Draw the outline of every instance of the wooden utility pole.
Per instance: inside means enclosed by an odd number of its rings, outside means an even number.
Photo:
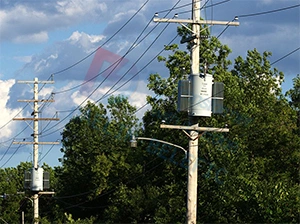
[[[203,114],[199,113],[199,109],[195,105],[199,104],[199,90],[202,84],[199,78],[200,68],[199,64],[200,58],[199,54],[200,48],[200,24],[213,25],[217,25],[238,26],[239,22],[213,21],[201,20],[200,15],[200,0],[192,0],[192,20],[182,19],[170,19],[162,18],[164,19],[156,18],[153,19],[154,22],[159,22],[178,23],[189,29],[184,23],[192,24],[192,38],[187,41],[191,41],[192,46],[191,51],[191,58],[192,62],[191,69],[191,73],[189,78],[191,83],[191,107],[189,113],[190,127],[168,125],[170,126],[162,125],[161,124],[161,128],[168,128],[186,130],[190,130],[189,137],[188,163],[187,198],[187,214],[186,223],[191,224],[196,224],[197,218],[197,192],[198,170],[198,139],[199,135],[198,130],[198,116],[210,116],[210,114]],[[201,130],[208,131],[217,131],[210,128],[201,127]],[[224,132],[230,131],[227,129],[219,129],[219,131]]]
[[[13,144],[33,144],[33,166],[31,174],[31,190],[33,194],[33,216],[34,224],[38,224],[39,214],[39,191],[43,191],[43,170],[39,168],[38,161],[38,148],[39,144],[60,144],[57,142],[39,142],[39,131],[38,129],[40,120],[60,120],[57,118],[39,118],[39,102],[54,102],[54,100],[39,100],[38,97],[39,90],[38,89],[38,83],[45,84],[53,84],[55,81],[38,81],[38,78],[35,78],[34,81],[18,81],[18,83],[25,84],[34,84],[33,89],[34,96],[33,100],[18,100],[21,102],[33,102],[33,118],[15,118],[12,120],[18,120],[27,121],[29,120],[33,121],[33,142],[13,142]]]

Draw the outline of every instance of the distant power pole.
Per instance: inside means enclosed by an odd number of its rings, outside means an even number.
[[[13,142],[13,144],[33,144],[33,165],[31,175],[31,190],[33,194],[33,219],[35,224],[38,224],[39,214],[39,205],[38,200],[40,191],[43,191],[43,169],[39,167],[38,162],[38,146],[42,144],[60,144],[57,142],[39,142],[39,131],[38,129],[39,125],[39,121],[44,120],[60,120],[57,118],[39,118],[39,102],[54,102],[54,99],[48,100],[43,100],[45,99],[39,100],[38,97],[38,92],[39,94],[38,85],[39,83],[44,84],[53,84],[55,81],[38,81],[38,78],[35,78],[34,81],[18,81],[18,83],[25,84],[34,84],[33,89],[34,96],[33,100],[18,100],[18,102],[33,102],[33,118],[14,118],[13,120],[29,121],[33,121],[33,142],[25,142],[27,141],[19,142]]]
[[[211,116],[211,113],[198,106],[201,100],[202,93],[200,92],[201,88],[208,92],[211,91],[211,86],[203,87],[204,84],[207,85],[212,82],[205,82],[200,77],[199,65],[200,37],[200,24],[213,25],[239,26],[239,22],[215,21],[200,20],[200,0],[192,0],[192,19],[180,19],[154,18],[153,21],[157,22],[178,23],[189,29],[189,28],[183,24],[192,24],[192,36],[187,41],[192,42],[191,56],[192,60],[191,73],[189,77],[191,90],[190,94],[189,105],[190,108],[189,113],[190,126],[161,125],[161,128],[188,130],[190,131],[189,138],[188,165],[188,175],[187,198],[187,216],[186,223],[191,224],[196,224],[197,216],[197,192],[198,170],[198,146],[199,130],[204,131],[226,132],[230,129],[222,128],[212,128],[198,127],[197,117],[202,116]],[[209,79],[208,75],[206,79]]]

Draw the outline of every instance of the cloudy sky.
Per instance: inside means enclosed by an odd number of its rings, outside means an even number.
[[[157,24],[151,21],[157,11],[160,17],[172,18],[176,13],[183,19],[191,18],[191,0],[55,0],[51,1],[41,0],[0,0],[0,167],[16,166],[22,161],[32,161],[32,146],[14,145],[12,141],[32,141],[30,124],[20,121],[11,121],[15,117],[30,117],[32,110],[31,105],[16,100],[21,99],[33,99],[32,84],[17,84],[18,80],[32,80],[36,77],[40,80],[55,80],[54,84],[40,85],[39,99],[49,99],[54,92],[54,103],[40,104],[40,117],[59,117],[60,121],[40,122],[40,141],[58,141],[64,125],[70,118],[78,113],[77,107],[83,105],[87,99],[104,103],[110,94],[121,94],[129,97],[130,102],[138,108],[144,105],[146,95],[151,94],[146,87],[148,74],[157,72],[166,77],[168,72],[163,65],[155,60],[156,56],[162,53],[164,45],[171,43],[179,43],[180,39],[175,39],[177,24]],[[231,21],[235,16],[239,16],[240,27],[229,27],[223,34],[224,26],[214,26],[210,28],[211,34],[217,36],[222,33],[219,39],[233,50],[230,59],[234,60],[238,56],[246,57],[247,50],[257,49],[261,52],[268,51],[272,52],[271,63],[285,74],[285,81],[282,87],[284,92],[292,87],[292,78],[299,74],[300,46],[300,13],[299,0],[201,0],[201,17],[208,20],[216,20]],[[60,146],[44,145],[39,148],[41,163],[45,162],[53,167],[59,165],[58,158],[62,156],[59,151]]]

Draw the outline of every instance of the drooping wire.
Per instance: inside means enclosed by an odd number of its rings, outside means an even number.
[[[21,145],[20,144],[9,158],[0,168],[2,168],[9,162],[19,149],[20,149]]]
[[[100,88],[100,87],[107,78],[108,77],[107,75],[106,79],[103,80],[83,101],[68,115],[55,125],[51,127],[47,130],[44,132],[46,132],[52,129],[61,123],[66,119],[73,113],[80,108],[83,104],[85,102],[95,93],[98,88]],[[176,4],[174,5],[176,6],[181,0],[178,0]],[[46,134],[49,135],[53,133],[57,131],[53,131],[53,132]],[[156,38],[153,42],[154,42],[158,39]],[[166,15],[167,16],[171,11]],[[109,75],[112,74],[111,72]],[[168,25],[169,24],[165,25],[168,26]],[[125,76],[127,74],[126,72]]]
[[[233,21],[239,18],[243,18],[247,17],[263,15],[276,12],[282,11],[298,7],[300,6],[300,4],[296,5],[283,8],[267,11],[256,13],[246,14],[235,16],[235,18],[231,21]],[[217,37],[218,38],[227,30],[229,26],[229,21],[228,23],[224,29]]]
[[[74,67],[82,62],[88,58],[95,53],[95,52],[106,44],[118,34],[133,18],[144,8],[149,1],[150,0],[146,0],[142,6],[131,16],[129,20],[128,20],[107,40],[100,46],[89,54],[80,60],[73,64],[59,71],[53,73],[53,75],[56,75],[64,72]]]
[[[156,12],[157,13],[162,13],[169,12],[173,10],[180,9],[191,5],[194,3],[187,3],[189,4],[185,4],[177,7],[173,7],[170,9],[168,9]],[[198,2],[202,0],[200,0],[199,1],[195,1]]]
[[[25,110],[25,108],[30,104],[26,104],[15,116],[2,126],[1,125],[0,130],[10,123],[11,121],[12,123],[13,119],[17,117],[21,112]],[[10,138],[10,139],[3,142],[0,142],[0,144],[7,142],[17,137],[18,136],[28,128],[28,127],[27,125],[24,129],[12,138]],[[41,91],[46,84],[45,84],[38,90],[38,94]],[[52,74],[48,79],[47,81],[49,81],[52,76]]]
[[[124,55],[117,60],[113,63],[107,68],[101,72],[89,79],[80,84],[69,89],[64,90],[56,92],[54,93],[57,94],[58,94],[70,91],[80,87],[88,83],[98,77],[102,74],[111,69],[112,69],[102,82],[102,83],[107,80],[107,79],[119,65],[122,62],[126,55],[127,55],[133,50],[145,39],[150,35],[157,26],[157,25],[149,31],[147,35],[146,35],[138,42],[137,42],[144,32],[149,26],[152,21],[152,18],[151,18],[148,23],[138,37]]]
[[[273,10],[267,11],[256,13],[248,14],[238,15],[239,18],[245,17],[249,17],[254,16],[263,15],[276,12],[282,11],[298,7],[300,6],[300,4],[296,5],[283,8]]]
[[[200,10],[216,6],[222,4],[226,3],[227,2],[232,1],[230,0],[226,0],[213,4],[206,6],[201,6]],[[189,10],[185,11],[179,12],[177,13],[178,15],[181,14],[190,13],[191,11],[192,10]]]
[[[299,47],[294,50],[288,53],[282,57],[275,61],[270,64],[271,65],[273,65],[277,63],[287,57],[294,53],[300,49],[300,47]]]
[[[49,153],[55,145],[53,144],[50,148],[38,161],[40,163]]]
[[[2,156],[0,160],[1,161],[8,152],[11,147],[13,143],[13,141],[11,141],[11,143],[5,152]]]
[[[142,69],[141,68],[139,72],[134,75],[129,79],[113,91],[112,92],[108,94],[109,91],[107,91],[105,95],[101,98],[103,99],[111,95],[118,90],[124,86],[130,81],[134,78],[142,71],[152,63],[164,50],[163,48],[162,50],[155,55],[155,57],[153,57]],[[170,45],[179,35],[177,34],[169,43],[168,45]]]
[[[95,102],[98,102],[104,98],[105,98],[112,89],[126,76],[129,72],[148,51],[158,39],[167,28],[169,24],[169,22],[164,28],[157,36],[155,39],[148,47],[139,58],[127,71],[110,89],[99,99]],[[154,58],[149,62],[137,73],[128,80],[123,85],[122,84],[120,88],[126,84],[130,81],[137,75],[146,67],[154,60]],[[176,36],[172,41],[175,39],[176,39],[177,36]],[[160,53],[163,51],[164,51],[163,49]],[[117,91],[119,89],[118,87]],[[116,91],[115,89],[114,93]],[[157,57],[156,55],[155,58]]]
[[[150,0],[147,0],[134,14],[121,28],[117,30],[117,32],[112,35],[108,40],[95,50],[85,57],[79,61],[70,66],[69,66],[66,68],[54,73],[51,75],[50,76],[47,81],[48,81],[51,79],[53,79],[53,75],[61,73],[75,66],[85,60],[93,54],[100,48],[105,44],[107,43],[115,36],[131,21],[145,6],[149,1]],[[12,138],[4,142],[7,142],[13,139],[19,135],[29,127],[27,125],[19,134]],[[9,121],[1,127],[0,128],[1,129],[10,123],[13,119],[12,119]],[[14,117],[14,118],[20,114],[28,105],[28,104]],[[39,89],[39,93],[42,90],[45,85],[45,84]]]

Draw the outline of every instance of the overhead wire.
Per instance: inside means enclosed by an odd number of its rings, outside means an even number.
[[[7,160],[0,168],[2,168],[9,162],[19,149],[20,149],[21,145],[19,145],[13,153],[9,158],[8,160],[7,158]]]
[[[70,91],[80,87],[88,83],[98,77],[102,74],[111,69],[112,69],[102,82],[106,81],[106,80],[113,72],[130,52],[136,48],[146,37],[150,35],[150,33],[158,26],[156,26],[149,31],[147,35],[145,35],[137,44],[138,39],[141,37],[144,32],[149,26],[152,21],[152,19],[150,19],[148,23],[143,30],[130,47],[125,54],[124,54],[117,60],[109,66],[104,70],[97,74],[91,78],[76,86],[69,89],[64,90],[56,92],[54,93],[57,94],[58,94]]]
[[[131,183],[130,182],[134,181],[143,176],[145,176],[145,174],[150,172],[157,168],[161,165],[167,161],[163,160],[153,167],[147,170],[133,178],[130,178],[127,182],[126,180],[125,184]],[[80,206],[87,203],[91,201],[85,200],[87,201],[85,201],[75,204],[68,203],[64,202],[65,204],[69,204],[71,206],[64,208],[67,209],[75,207],[91,209],[99,208],[99,206],[94,207]],[[98,199],[115,191],[116,189],[117,191],[117,187],[114,188],[102,194],[95,197],[94,199]],[[161,157],[155,157],[155,158],[146,164],[144,165],[146,166],[150,164],[156,160],[160,158]],[[120,182],[120,179],[118,179],[112,182],[114,183],[112,184]],[[81,194],[80,196],[88,194],[94,191],[90,191],[91,192],[85,192],[85,194]],[[54,199],[62,199],[67,198],[65,197],[58,197]],[[177,151],[175,155],[179,154],[180,152],[181,151]],[[95,191],[96,190],[98,189],[93,190]],[[61,201],[63,200],[59,200]]]
[[[247,14],[237,16],[239,17],[246,17],[253,16],[262,15],[275,12],[281,11],[298,7],[300,6],[300,4],[296,5],[279,9],[273,10],[257,13]],[[298,48],[286,55],[274,62],[272,63],[274,64],[283,59],[286,57],[287,57],[298,50],[300,49]],[[73,67],[79,63],[87,58],[87,57],[85,58],[79,62],[76,63],[71,66],[70,66],[65,69],[55,73],[56,74],[60,73],[72,67]],[[225,29],[218,37],[223,33],[225,32],[225,31],[228,27],[225,28]],[[7,124],[6,124],[1,127],[0,128],[0,129],[7,125]],[[18,115],[27,105],[17,114]],[[21,131],[19,134],[22,133]],[[26,126],[25,130],[27,128]],[[226,2],[228,1],[223,1]],[[221,3],[216,3],[219,4]],[[215,3],[214,5],[216,5]],[[9,122],[10,122],[9,120],[8,124]]]
[[[257,16],[273,13],[282,11],[295,8],[300,6],[300,4],[296,5],[290,6],[289,7],[281,8],[273,10],[266,11],[257,13],[244,14],[235,16],[235,18],[231,21],[233,21],[239,18],[243,18],[248,17]],[[218,38],[228,29],[230,21],[229,21],[225,28],[224,29],[217,37]]]
[[[26,125],[24,129],[23,129],[17,134],[13,137],[5,141],[0,143],[1,144],[11,141],[11,142],[10,146],[6,149],[5,153],[3,154],[1,160],[0,158],[0,162],[3,158],[8,152],[11,147],[11,146],[13,143],[15,138],[16,138],[26,130],[32,123],[32,120],[30,123]],[[14,118],[18,116],[18,114],[19,114],[30,104],[26,104],[26,105]],[[43,88],[46,85],[44,84],[39,90],[38,92],[40,92]],[[8,122],[8,123],[13,120],[13,119]],[[49,81],[49,80],[50,79],[46,80]],[[48,100],[50,98],[49,96]],[[6,164],[8,161],[5,163]],[[23,139],[25,139],[24,137]]]
[[[89,97],[93,95],[98,88],[100,88],[100,87],[107,78],[108,77],[107,75],[106,79],[103,80],[83,101],[72,111],[74,112],[72,112],[59,122],[55,125],[51,127],[47,130],[44,132],[46,132],[52,129],[61,123],[77,110],[81,107],[81,105],[89,99]],[[52,132],[47,134],[48,135],[49,135],[56,132],[58,130],[56,130]],[[182,0],[180,0],[175,4],[177,4]],[[157,38],[152,42],[154,42],[159,38]],[[125,75],[123,75],[123,77],[127,74],[129,74],[127,73],[129,72],[125,73]],[[111,71],[109,75],[112,74],[112,71]],[[133,47],[130,47],[130,51],[132,48]],[[147,50],[148,51],[150,48],[147,49]],[[142,58],[137,59],[139,60]],[[165,25],[168,26],[168,25],[169,24]],[[166,15],[167,16],[169,13]],[[165,30],[164,28],[163,31]],[[118,83],[120,80],[119,78],[119,80]]]
[[[160,51],[152,60],[152,61],[160,54],[164,51],[164,49]],[[144,107],[149,103],[147,103],[140,108],[140,109],[136,110],[136,112],[143,108]],[[159,36],[163,33],[165,29],[168,25],[165,26],[165,27],[161,32]],[[170,43],[171,43],[176,39],[178,35],[176,35],[176,37],[172,39]],[[90,191],[87,192],[89,193],[84,192],[86,193],[81,194],[79,195],[84,195],[90,193],[92,192]],[[144,66],[144,68],[148,66],[151,62],[148,62],[147,66]],[[180,1],[180,0],[176,3],[178,4]],[[104,94],[103,96],[107,95],[108,94]],[[132,76],[130,80],[133,78]],[[126,81],[129,82],[129,80]],[[77,193],[76,197],[78,195]],[[121,88],[120,86],[119,88]],[[156,157],[155,159],[157,159]]]
[[[160,13],[169,12],[174,10],[179,9],[192,5],[194,3],[188,3],[177,7],[173,7],[170,9],[168,9],[156,12],[156,13]],[[195,1],[195,3],[202,1],[200,0],[199,1]]]
[[[112,89],[121,81],[138,62],[148,51],[158,39],[166,29],[167,28],[169,24],[167,24],[163,29],[157,36],[155,39],[142,54],[139,58],[127,71],[115,84],[111,86],[109,90],[99,99],[95,102],[98,102],[104,98],[105,98]],[[143,68],[139,70],[139,72],[134,75],[129,79],[124,83],[126,84],[122,84],[121,87],[117,88],[114,92],[116,91],[125,85],[135,77],[149,65],[153,62],[158,55],[154,57],[143,67]],[[163,48],[163,50],[159,52],[160,55],[164,50]],[[177,36],[172,40],[172,41],[176,39]]]
[[[300,49],[300,47],[299,47],[294,50],[288,53],[282,57],[271,63],[270,65],[273,65],[284,59],[292,54],[296,52]]]
[[[300,6],[300,4],[296,4],[298,5],[295,5],[283,8],[273,10],[267,11],[256,13],[246,14],[238,15],[239,18],[245,17],[249,17],[254,16],[263,15],[276,12],[282,11],[298,7]]]
[[[53,75],[56,75],[64,72],[74,67],[82,62],[91,56],[98,50],[106,44],[116,36],[131,20],[144,8],[149,1],[150,0],[146,0],[142,6],[130,17],[130,19],[125,22],[115,33],[100,46],[89,54],[80,60],[73,64],[59,71],[53,73]]]
[[[201,6],[200,10],[212,7],[223,4],[232,0],[225,0],[214,4],[213,4],[206,6]],[[177,12],[178,16],[180,14],[190,13],[192,11],[190,10],[185,10],[187,11]]]
[[[2,156],[0,160],[1,162],[4,157],[8,152],[13,143],[13,140],[5,152]]]
[[[26,104],[15,116],[6,123],[0,127],[0,130],[6,126],[12,121],[13,121],[13,119],[17,117],[21,112],[25,110],[25,108],[30,104]],[[38,92],[40,92],[43,88],[45,85],[45,83],[39,90]],[[47,81],[50,81],[48,80],[52,77],[50,76]],[[2,143],[1,141],[0,144]]]
[[[107,43],[114,37],[130,22],[145,6],[149,1],[150,0],[146,0],[142,6],[138,9],[124,25],[120,28],[106,41],[99,47],[88,55],[79,61],[59,71],[55,72],[52,74],[50,76],[47,81],[48,81],[52,78],[53,80],[53,75],[59,74],[68,70],[73,67],[74,67],[78,64],[85,60],[93,54],[100,48]],[[19,134],[14,137],[10,139],[11,140],[18,136],[19,135],[29,127],[27,125]],[[28,104],[14,117],[14,118],[20,114],[28,105]],[[6,123],[6,124],[1,127],[0,128],[0,129],[4,127],[14,119],[12,119]],[[44,84],[39,90],[38,92],[40,92],[43,88],[46,85]],[[8,140],[4,142],[8,142],[9,140]],[[4,143],[3,141],[2,143]]]

